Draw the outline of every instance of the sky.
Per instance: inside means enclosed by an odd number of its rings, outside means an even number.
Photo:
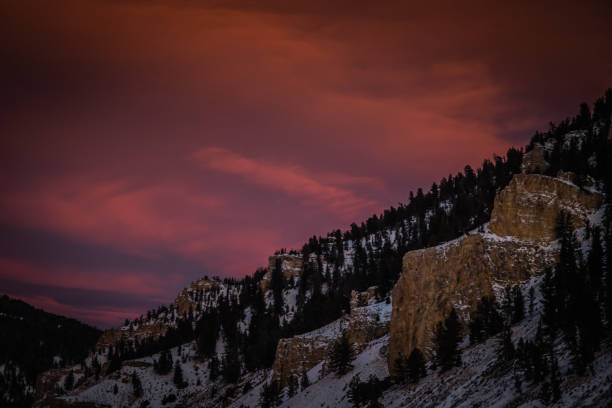
[[[527,143],[534,131],[547,129],[548,123],[576,113],[580,102],[592,102],[612,85],[612,4],[606,1],[580,2],[459,2],[434,2],[290,1],[86,0],[38,1],[0,0],[0,291],[52,312],[71,316],[105,329],[162,304],[170,304],[180,289],[201,276],[242,277],[267,264],[267,256],[282,247],[299,248],[308,237],[347,227],[408,198],[410,190],[428,189],[435,180]]]

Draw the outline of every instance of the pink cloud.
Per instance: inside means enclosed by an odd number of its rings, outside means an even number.
[[[155,251],[146,251],[147,248],[163,245],[180,246],[184,243],[208,232],[208,226],[197,216],[199,212],[212,211],[220,206],[223,201],[219,196],[206,195],[200,192],[190,191],[186,187],[179,184],[159,184],[146,187],[133,187],[124,181],[104,181],[98,182],[85,179],[58,180],[40,191],[28,191],[8,197],[3,203],[5,220],[18,221],[32,227],[44,227],[84,239],[90,242],[106,244],[141,255],[155,256]]]
[[[201,166],[221,172],[239,176],[246,181],[270,189],[279,190],[292,197],[296,198],[305,204],[324,207],[346,219],[350,219],[366,209],[378,208],[378,203],[373,200],[363,198],[347,188],[331,183],[346,184],[364,183],[369,184],[376,183],[375,179],[352,177],[335,174],[328,178],[325,174],[313,175],[296,165],[283,165],[267,162],[261,159],[255,159],[242,156],[227,149],[216,147],[206,147],[195,152],[193,156]]]
[[[93,269],[82,270],[70,267],[63,267],[37,266],[27,262],[12,259],[0,258],[0,278],[18,282],[66,288],[96,290],[120,292],[157,297],[168,295],[167,288],[177,283],[170,274],[162,278],[143,271],[120,269]]]

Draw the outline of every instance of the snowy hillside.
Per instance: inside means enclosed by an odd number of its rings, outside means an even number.
[[[84,362],[48,371],[37,378],[37,406],[182,407],[468,407],[607,406],[612,397],[612,279],[607,267],[612,236],[608,183],[600,150],[610,126],[609,119],[577,117],[534,137],[526,152],[510,149],[507,156],[484,162],[476,171],[467,165],[462,173],[443,179],[426,193],[419,189],[408,204],[393,208],[343,232],[336,230],[323,237],[311,237],[300,250],[281,250],[268,258],[268,265],[240,280],[211,278],[198,279],[180,292],[173,302],[105,332]]]

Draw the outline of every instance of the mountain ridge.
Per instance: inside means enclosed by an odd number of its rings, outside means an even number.
[[[570,184],[580,190],[607,191],[605,148],[612,110],[612,90],[596,103],[594,112],[585,117],[584,108],[579,115],[554,126],[545,134],[537,133],[524,151],[529,163],[524,163],[522,150],[510,149],[506,158],[496,157],[493,162],[486,160],[476,172],[467,165],[463,173],[443,179],[426,193],[419,189],[408,204],[386,210],[380,217],[376,215],[344,232],[336,230],[323,237],[313,237],[298,251],[281,250],[269,258],[268,266],[241,280],[213,278],[197,280],[180,292],[173,304],[159,308],[106,333],[111,333],[84,362],[85,369],[99,363],[101,379],[94,379],[83,367],[47,375],[47,393],[39,394],[39,406],[84,402],[133,405],[140,404],[167,405],[162,400],[174,399],[185,405],[256,404],[259,396],[276,387],[292,384],[297,374],[308,383],[331,376],[325,360],[336,339],[328,335],[318,355],[307,364],[289,369],[289,377],[276,369],[279,353],[278,345],[281,340],[303,337],[317,329],[352,316],[358,308],[385,308],[397,299],[388,295],[402,273],[402,261],[410,251],[433,247],[484,227],[494,211],[498,195],[519,173],[542,172],[541,177],[554,177],[555,183]],[[163,350],[170,350],[183,368],[188,385],[184,388],[161,384],[163,377],[150,368],[160,363]],[[389,375],[388,349],[389,336],[379,332],[366,340],[358,355],[381,364],[378,357],[367,353],[375,349],[382,355]],[[116,394],[109,386],[129,383],[130,370],[143,377],[152,397],[148,399],[134,398],[128,386],[120,386]],[[61,388],[70,372],[74,372],[76,390]],[[386,324],[384,314],[377,314],[379,320],[365,321],[366,329],[373,325]],[[363,296],[368,298],[366,306],[352,307],[351,300]],[[278,388],[276,392],[288,397],[289,391]],[[147,328],[157,324],[158,328],[147,333]],[[284,262],[283,258],[295,258],[296,262]]]

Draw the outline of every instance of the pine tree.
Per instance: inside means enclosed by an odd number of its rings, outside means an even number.
[[[280,384],[276,381],[272,381],[269,383],[263,385],[262,391],[260,395],[260,406],[263,408],[268,408],[278,406],[282,401],[280,393]]]
[[[476,344],[482,342],[484,339],[484,335],[485,327],[483,322],[483,318],[476,313],[470,322],[469,325],[470,332],[469,337],[471,344]]]
[[[403,383],[408,380],[408,376],[407,359],[401,352],[398,357],[395,359],[394,363],[395,381],[399,383]]]
[[[173,364],[172,354],[167,350],[161,351],[159,360],[154,361],[154,370],[157,374],[164,375],[168,374],[172,370]]]
[[[386,382],[380,380],[372,374],[366,382],[361,382],[358,375],[352,378],[349,384],[347,395],[349,402],[351,402],[353,407],[358,408],[364,407],[369,408],[383,408],[379,401],[386,386]]]
[[[185,388],[187,385],[183,378],[183,374],[181,366],[179,362],[180,361],[176,361],[174,368],[174,372],[173,381],[176,387],[179,389]]]
[[[552,403],[559,401],[561,397],[560,380],[560,372],[558,367],[558,363],[556,357],[552,356],[551,367],[551,396],[550,398]]]
[[[461,356],[458,348],[458,344],[460,340],[460,325],[456,311],[452,308],[450,314],[446,319],[444,323],[439,323],[436,333],[436,344],[437,348],[436,361],[437,365],[440,366],[442,371],[446,371],[454,366],[459,366],[461,363]]]
[[[556,295],[554,278],[552,269],[548,268],[544,272],[544,277],[541,284],[541,291],[543,298],[544,309],[543,320],[549,332],[553,335],[558,326],[558,317],[559,313],[558,308],[558,300]]]
[[[525,313],[525,305],[524,298],[521,291],[520,286],[517,285],[512,287],[512,323],[515,324],[519,322],[524,319]]]
[[[532,285],[529,290],[529,315],[532,316],[533,316],[534,311],[535,295],[535,289]]]
[[[223,359],[221,373],[225,382],[228,383],[236,383],[240,377],[241,371],[241,367],[237,348],[231,346],[227,349]]]
[[[343,333],[336,341],[332,347],[329,357],[330,362],[329,363],[331,370],[335,372],[339,377],[345,374],[353,368],[351,362],[354,358],[353,348],[348,339],[346,333]]]
[[[470,335],[470,342],[473,344],[481,342],[490,337],[495,335],[501,331],[503,327],[503,320],[498,310],[496,302],[492,299],[488,297],[484,297],[477,303],[477,309],[472,318],[471,322],[469,323]]]
[[[309,387],[310,385],[310,383],[308,375],[306,371],[307,370],[303,370],[301,375],[300,386],[302,391]]]
[[[64,389],[67,391],[69,391],[73,389],[74,385],[75,377],[74,379],[74,374],[72,370],[70,370],[70,371],[67,375],[64,381]]]
[[[284,288],[285,284],[285,280],[282,271],[282,263],[280,257],[277,256],[275,266],[272,270],[272,274],[270,284],[270,288],[273,292],[274,304],[274,311],[276,315],[280,315],[282,311],[283,305],[283,299],[282,292]]]
[[[407,374],[409,378],[412,383],[416,383],[422,378],[426,377],[426,372],[425,361],[424,356],[420,349],[415,348],[411,353],[406,363],[407,370]]]
[[[205,311],[196,326],[196,341],[198,349],[198,353],[202,356],[207,357],[211,357],[215,351],[220,328],[219,315],[216,310],[213,311]]]
[[[509,362],[514,358],[515,354],[515,349],[511,338],[512,332],[509,326],[506,326],[502,332],[502,335],[500,341],[500,358],[504,361]]]
[[[295,395],[299,388],[298,381],[295,375],[290,375],[288,379],[288,389],[287,393],[289,398],[293,397]]]
[[[591,249],[589,253],[587,262],[589,282],[596,294],[598,300],[603,299],[601,292],[603,280],[603,273],[604,267],[603,262],[604,258],[604,254],[602,246],[600,232],[599,228],[594,228],[591,235],[592,235]]]
[[[209,377],[212,381],[216,380],[216,379],[219,375],[220,370],[219,367],[220,364],[216,354],[210,359],[209,366]]]
[[[98,382],[100,374],[101,370],[101,366],[97,357],[94,357],[93,361],[92,362],[92,367],[94,374],[96,382],[97,380]]]
[[[140,398],[143,394],[143,390],[141,382],[135,371],[134,372],[133,370],[131,379],[132,381],[133,393],[135,398]]]
[[[122,362],[118,351],[115,351],[112,355],[110,359],[109,364],[107,371],[107,375],[118,370],[122,368]]]

